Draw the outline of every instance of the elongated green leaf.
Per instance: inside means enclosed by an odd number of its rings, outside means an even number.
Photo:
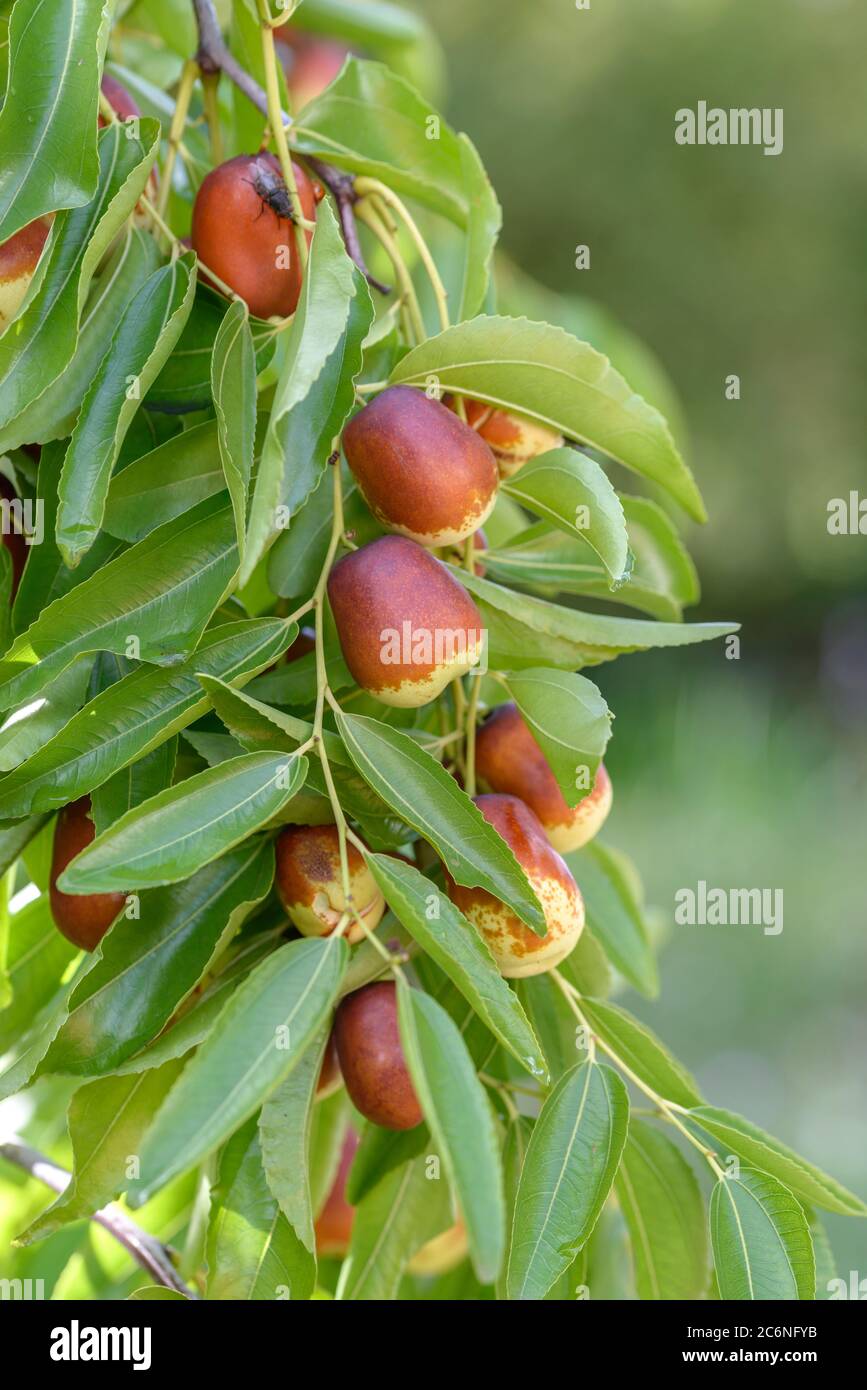
[[[0,768],[4,771],[17,767],[23,760],[27,760],[62,728],[67,721],[77,713],[85,701],[94,670],[94,657],[83,655],[46,686],[40,698],[11,713],[7,724],[0,733]]]
[[[788,1189],[768,1174],[742,1167],[739,1177],[721,1178],[710,1197],[710,1233],[720,1297],[725,1300],[814,1300],[816,1287],[815,1264],[809,1227],[802,1208]]]
[[[91,813],[97,837],[106,831],[125,814],[171,786],[174,779],[179,740],[174,736],[116,773],[94,791],[91,798]]]
[[[612,990],[612,971],[602,946],[586,924],[577,944],[558,968],[567,979],[582,994],[597,998],[605,998]]]
[[[212,357],[221,326],[230,306],[222,295],[206,286],[200,279],[192,307],[177,344],[147,394],[145,405],[149,410],[174,414],[182,414],[209,409],[213,405],[212,384]],[[252,317],[249,322],[255,361],[256,374],[265,370],[274,355],[276,340],[272,324]]]
[[[67,367],[75,351],[78,327],[91,280],[101,260],[143,191],[157,148],[159,131],[154,121],[142,121],[140,137],[134,139],[124,127],[114,124],[102,131],[99,138],[100,172],[95,194],[85,206],[56,216],[45,254],[45,271],[34,294],[35,280],[13,331],[0,337],[0,427],[7,425],[36,399]]]
[[[686,1107],[701,1105],[701,1095],[696,1081],[682,1065],[677,1061],[651,1031],[625,1010],[611,1003],[593,999],[582,999],[581,1009],[598,1035],[611,1046],[616,1053],[638,1077],[664,1098]]]
[[[67,366],[45,390],[0,433],[0,449],[11,449],[30,442],[45,443],[71,434],[75,416],[104,356],[107,342],[111,340],[130,301],[147,278],[157,269],[160,255],[155,238],[141,229],[133,227],[127,231],[105,269],[94,283],[83,312],[77,341],[73,355]]]
[[[111,534],[129,542],[138,541],[155,529],[202,501],[224,491],[226,481],[221,465],[216,420],[209,420],[170,438],[114,475],[109,486],[103,526]]]
[[[217,432],[220,459],[233,506],[240,557],[243,563],[246,533],[247,493],[253,466],[256,420],[256,366],[253,342],[246,305],[237,299],[230,306],[221,323],[214,346],[211,369],[212,390],[217,420]]]
[[[366,1121],[347,1179],[346,1192],[347,1202],[356,1206],[390,1173],[424,1153],[429,1153],[432,1143],[428,1127],[423,1123],[409,1130],[399,1131],[388,1130]]]
[[[564,447],[549,451],[530,461],[502,486],[506,493],[539,517],[543,517],[568,534],[582,538],[603,563],[612,584],[625,578],[628,564],[628,539],[625,519],[620,499],[601,467],[585,455],[573,449]]]
[[[207,970],[209,963],[271,886],[274,866],[273,844],[261,839],[245,843],[207,865],[182,884],[142,894],[139,920],[122,919],[102,943],[100,960],[74,989],[69,1000],[68,1015],[40,1067],[40,1071],[92,1075],[112,1070],[158,1035]]]
[[[21,1037],[41,1010],[58,992],[64,972],[76,954],[76,948],[58,932],[51,916],[47,894],[43,894],[18,912],[9,915],[9,937],[6,962],[10,998],[0,1012],[0,1053],[4,1051]]]
[[[302,1245],[268,1187],[255,1121],[250,1123],[233,1136],[221,1155],[219,1180],[214,1193],[207,1245],[208,1280],[207,1298],[222,1300],[277,1300],[310,1298],[315,1284],[315,1259]]]
[[[614,1180],[626,1138],[629,1110],[628,1095],[619,1075],[606,1066],[585,1062],[564,1075],[544,1104],[531,1139],[518,1190],[508,1272],[508,1297],[518,1300],[542,1299],[557,1278],[565,1271],[590,1236]]]
[[[464,395],[522,414],[580,443],[591,446],[665,488],[695,520],[706,520],[704,505],[691,473],[679,454],[663,416],[631,389],[605,356],[559,328],[546,324],[495,316],[479,316],[469,322],[453,326],[409,352],[393,371],[391,381],[424,386],[434,377],[444,390]]]
[[[481,312],[486,302],[494,252],[502,225],[502,211],[477,151],[465,133],[458,136],[462,176],[462,182],[467,202],[466,233],[457,320],[467,320]]]
[[[511,1232],[515,1217],[515,1205],[522,1171],[534,1123],[529,1117],[517,1114],[511,1118],[507,1128],[503,1151],[504,1187],[507,1215],[507,1229]],[[507,1297],[507,1268],[503,1268],[496,1283],[496,1296],[499,1301],[505,1301]]]
[[[617,1194],[630,1234],[638,1294],[642,1300],[698,1300],[703,1297],[708,1277],[707,1228],[703,1201],[694,1173],[676,1146],[663,1134],[646,1123],[633,1119],[615,1183]]]
[[[506,674],[505,682],[510,694],[517,703],[525,722],[545,755],[568,805],[575,806],[591,789],[611,732],[611,715],[597,686],[580,675],[542,668],[531,669]]]
[[[398,1010],[401,1038],[409,1070],[425,1116],[456,1193],[467,1230],[472,1261],[479,1279],[485,1284],[496,1279],[505,1253],[505,1206],[500,1152],[490,1105],[460,1033],[450,1016],[428,995],[400,984],[398,990]]]
[[[568,853],[566,859],[584,897],[587,921],[614,966],[641,993],[653,997],[658,993],[658,969],[643,919],[641,903],[634,892],[634,871],[630,862],[625,856],[595,841],[581,850]]]
[[[541,974],[516,981],[516,991],[541,1042],[548,1060],[552,1077],[557,1081],[581,1060],[586,1050],[586,1040],[582,1031],[576,1024],[576,1017],[563,994],[549,974]]]
[[[700,1104],[691,1111],[691,1115],[706,1132],[726,1146],[725,1151],[770,1174],[781,1182],[799,1199],[827,1210],[850,1216],[867,1216],[867,1204],[817,1167],[747,1120],[733,1112]]]
[[[129,1199],[139,1206],[154,1190],[210,1153],[259,1108],[268,1094],[287,1076],[302,1057],[333,1005],[349,951],[343,938],[292,941],[280,947],[257,966],[233,994],[212,1030],[157,1116],[141,1153],[141,1177],[128,1192]]]
[[[390,1301],[397,1297],[400,1280],[411,1258],[422,1245],[448,1227],[453,1219],[448,1182],[436,1173],[426,1154],[390,1171],[361,1201],[356,1212],[349,1252],[341,1270],[336,1298],[349,1301]]]
[[[212,498],[151,534],[50,605],[14,643],[0,662],[0,709],[40,694],[46,684],[81,654],[99,650],[128,654],[131,635],[137,640],[140,660],[173,665],[192,652],[209,618],[227,591],[237,568],[237,553],[231,509]]]
[[[277,387],[251,504],[242,582],[246,581],[259,559],[281,528],[280,507],[289,515],[298,509],[316,485],[354,400],[354,382],[362,367],[361,345],[374,315],[367,284],[347,254],[337,223],[327,203],[320,204],[302,295],[289,334],[284,368]]]
[[[0,243],[36,217],[60,208],[80,206],[91,197],[99,173],[95,145],[98,75],[108,36],[109,6],[96,0],[70,6],[62,0],[36,0],[31,4],[14,4],[9,31],[9,73],[5,99],[0,116],[0,164],[5,174],[0,200]]]
[[[393,857],[369,854],[367,862],[389,906],[407,930],[450,977],[490,1029],[531,1075],[547,1083],[548,1073],[544,1055],[515,993],[501,976],[483,939],[463,915],[435,885],[410,865]]]
[[[139,289],[125,312],[83,402],[61,473],[56,539],[66,564],[73,568],[94,542],[102,523],[110,477],[131,421],[152,380],[172,349],[188,316],[195,290],[194,258],[190,253],[155,272]]]
[[[481,609],[488,632],[489,661],[500,669],[519,668],[539,663],[532,660],[533,644],[540,636],[564,644],[549,664],[572,668],[598,664],[630,652],[649,650],[658,647],[677,647],[720,638],[737,631],[738,625],[727,623],[667,623],[631,618],[585,613],[505,588],[455,567],[454,571]]]
[[[206,711],[209,703],[196,676],[202,672],[217,674],[231,684],[244,682],[275,660],[293,639],[296,628],[277,619],[259,619],[221,625],[207,631],[193,655],[179,666],[167,668],[139,667],[91,701],[24,763],[0,782],[0,794],[5,814],[11,818],[56,808],[81,796],[172,737]]]
[[[24,1244],[49,1235],[67,1223],[90,1215],[115,1198],[125,1189],[131,1176],[130,1159],[134,1159],[154,1114],[182,1071],[183,1062],[171,1061],[160,1068],[130,1077],[111,1077],[88,1083],[75,1093],[69,1109],[69,1130],[74,1159],[73,1174],[68,1188],[57,1200],[19,1239]]]
[[[317,1086],[329,1030],[326,1025],[291,1072],[266,1100],[259,1118],[259,1134],[263,1164],[269,1189],[299,1240],[311,1255],[315,1254],[314,1216],[310,1177],[310,1137]]]
[[[438,850],[455,881],[465,886],[482,887],[511,905],[525,923],[540,934],[544,934],[544,915],[513,853],[444,768],[407,735],[367,716],[338,715],[338,728],[345,745],[359,772],[374,790],[408,824],[412,826]]]
[[[180,881],[240,842],[274,816],[304,782],[307,760],[283,755],[246,754],[202,772],[162,792],[125,815],[74,859],[58,880],[61,891],[100,892],[149,887]]]

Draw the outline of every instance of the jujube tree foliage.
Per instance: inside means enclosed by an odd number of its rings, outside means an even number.
[[[29,1087],[68,1108],[71,1181],[19,1237],[28,1246],[124,1197],[142,1215],[141,1280],[183,1299],[438,1298],[569,1299],[602,1290],[612,1244],[625,1227],[640,1298],[813,1299],[827,1253],[816,1209],[865,1215],[861,1200],[743,1118],[713,1106],[657,1037],[608,996],[624,983],[652,996],[657,967],[637,872],[622,851],[598,840],[613,801],[605,755],[612,715],[588,671],[625,654],[726,638],[733,625],[682,621],[699,589],[673,518],[705,519],[700,492],[663,418],[594,347],[553,325],[498,313],[495,262],[501,211],[471,140],[454,132],[417,85],[434,66],[435,45],[425,26],[390,5],[255,0],[104,4],[17,0],[8,16],[8,80],[0,119],[1,437],[3,483],[0,840],[4,888],[0,1096]],[[127,1264],[87,1296],[130,1286]],[[60,1287],[81,1290],[74,1255]],[[3,1152],[28,1167],[26,1145]]]

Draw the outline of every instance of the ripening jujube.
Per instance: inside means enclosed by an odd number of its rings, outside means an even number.
[[[547,931],[545,936],[539,936],[523,923],[513,909],[485,889],[458,885],[446,871],[446,887],[450,898],[482,935],[502,975],[507,978],[520,978],[546,972],[559,964],[576,945],[584,926],[584,904],[578,887],[566,863],[550,844],[534,812],[515,796],[484,794],[473,798],[479,810],[512,850],[536,894],[544,914]]]
[[[62,934],[79,948],[90,951],[94,950],[125,905],[126,897],[121,893],[99,893],[79,895],[66,893],[57,888],[57,880],[72,860],[95,839],[95,827],[90,815],[91,805],[90,796],[84,796],[62,808],[58,815],[54,832],[50,879],[50,903],[53,920]]]
[[[518,796],[533,810],[555,849],[562,855],[587,844],[598,832],[610,811],[613,795],[611,782],[604,764],[600,762],[591,791],[572,808],[568,805],[543,752],[514,703],[510,702],[496,708],[478,731],[476,745],[476,770],[480,784],[490,791]]]
[[[403,1130],[415,1127],[424,1118],[412,1083],[400,1039],[397,1011],[396,985],[385,980],[368,985],[346,996],[336,1010],[334,1029],[341,1069],[348,1094],[358,1111],[373,1123],[389,1129]]]
[[[207,175],[198,190],[193,209],[191,240],[194,249],[204,264],[204,279],[209,269],[246,302],[251,313],[261,318],[287,317],[295,311],[302,286],[302,273],[289,197],[278,158],[269,152],[255,155],[239,155],[221,164]],[[301,165],[292,162],[303,218],[315,221],[316,205],[322,192]],[[309,246],[313,231],[304,232]]]
[[[343,886],[337,826],[290,825],[280,833],[276,843],[276,886],[279,897],[292,923],[304,936],[328,936],[335,930],[348,906]],[[344,934],[346,940],[354,944],[376,928],[384,911],[384,899],[359,850],[350,842],[346,847],[352,905],[361,920],[352,919]]]

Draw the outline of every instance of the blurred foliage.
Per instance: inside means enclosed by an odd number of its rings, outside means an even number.
[[[614,0],[578,11],[571,0],[502,5],[501,0],[437,0],[435,24],[447,51],[451,117],[471,132],[504,206],[504,247],[516,263],[552,289],[592,299],[653,347],[682,395],[689,429],[688,450],[713,522],[689,537],[701,571],[708,609],[774,614],[775,623],[821,621],[821,599],[867,578],[864,538],[827,535],[827,502],[863,484],[867,184],[862,176],[867,113],[863,97],[863,56],[867,42],[867,8],[853,0]],[[682,148],[674,141],[674,112],[704,99],[710,105],[784,108],[785,149],[776,159],[753,147]],[[741,401],[726,401],[723,382],[731,372],[741,377]],[[591,270],[574,269],[576,245],[591,248]]]

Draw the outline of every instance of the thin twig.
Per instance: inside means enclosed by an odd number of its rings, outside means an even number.
[[[224,43],[213,0],[192,0],[198,31],[198,48],[195,56],[197,64],[203,73],[223,72],[265,117],[269,117],[267,93],[239,64]],[[353,210],[355,197],[352,177],[318,160],[309,159],[308,162],[334,198],[348,254],[371,285],[382,293],[390,293],[389,288],[373,277],[367,269],[361,249]],[[292,124],[291,117],[281,111],[284,129]]]
[[[111,1204],[93,1214],[92,1219],[106,1229],[151,1276],[156,1283],[169,1288],[191,1299],[198,1297],[177,1274],[165,1246],[137,1225],[116,1204]],[[24,1170],[57,1193],[64,1193],[71,1180],[71,1175],[64,1169],[27,1144],[14,1134],[9,1141],[0,1144],[0,1156]]]

